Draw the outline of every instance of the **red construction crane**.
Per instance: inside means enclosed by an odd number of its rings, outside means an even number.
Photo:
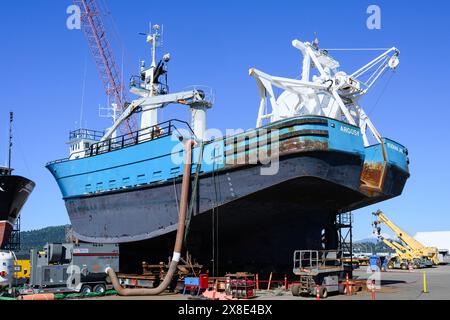
[[[102,17],[95,0],[73,0],[75,4],[81,9],[81,22],[82,28],[87,38],[89,47],[95,62],[107,96],[111,102],[116,104],[120,113],[124,111],[128,98],[127,92],[121,80],[120,73],[118,72],[113,52],[107,37],[106,29],[103,22]],[[135,120],[131,117],[126,123],[126,130],[120,129],[122,131],[130,133],[137,130],[137,126]]]

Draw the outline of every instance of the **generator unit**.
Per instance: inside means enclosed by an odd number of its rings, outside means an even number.
[[[0,288],[5,287],[12,285],[14,277],[14,271],[15,273],[14,267],[15,257],[13,252],[9,251],[0,251]]]
[[[106,268],[110,267],[117,272],[119,271],[119,244],[68,244],[54,243],[52,244],[47,244],[42,251],[35,250],[31,250],[31,270],[29,288],[23,293],[62,292],[75,292],[86,293],[95,292],[102,293],[112,287],[111,283],[105,272]]]

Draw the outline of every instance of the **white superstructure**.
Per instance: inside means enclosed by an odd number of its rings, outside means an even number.
[[[300,115],[313,115],[324,116],[344,121],[361,128],[365,145],[370,145],[366,131],[370,130],[375,138],[381,143],[381,137],[360,104],[360,98],[365,95],[373,85],[388,69],[395,70],[399,63],[399,51],[394,47],[388,50],[352,74],[339,70],[340,64],[328,54],[328,51],[319,49],[317,39],[312,43],[295,40],[291,44],[302,53],[303,59],[301,79],[293,79],[273,76],[253,68],[249,72],[251,76],[255,76],[261,99],[256,127],[260,127],[265,124]],[[277,98],[275,94],[275,87],[284,90]],[[271,108],[267,105],[269,100]]]

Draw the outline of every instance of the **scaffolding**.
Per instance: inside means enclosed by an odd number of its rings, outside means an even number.
[[[20,227],[20,217],[18,217],[18,218],[15,225],[14,226],[9,239],[6,245],[5,245],[3,249],[9,251],[17,252],[21,250],[21,246]]]
[[[336,219],[336,229],[338,232],[338,249],[342,254],[342,258],[346,261],[351,265],[353,265],[353,239],[352,235],[353,213],[351,212],[347,212],[345,213],[341,213],[337,214]]]

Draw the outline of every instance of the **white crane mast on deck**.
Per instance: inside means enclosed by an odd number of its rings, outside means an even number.
[[[351,75],[339,70],[340,64],[328,54],[328,51],[319,49],[317,38],[313,44],[296,40],[292,41],[293,46],[301,51],[303,58],[301,80],[273,76],[253,68],[248,73],[256,78],[261,99],[256,127],[261,127],[265,121],[272,122],[300,115],[313,115],[324,116],[347,122],[352,125],[360,127],[365,147],[370,145],[367,133],[369,129],[380,144],[381,136],[359,103],[360,98],[365,95],[387,69],[395,70],[399,63],[399,50],[393,47],[355,72]],[[274,92],[274,86],[285,91],[277,98]],[[318,75],[311,75],[314,68],[318,71]],[[369,75],[366,81],[362,80],[363,76]],[[269,112],[268,99],[272,109]]]
[[[116,121],[112,127],[107,130],[101,141],[105,141],[110,139],[119,126],[132,115],[137,112],[141,112],[140,136],[142,140],[148,139],[152,129],[156,127],[158,123],[158,110],[165,107],[170,104],[175,103],[186,105],[191,109],[192,115],[192,127],[195,137],[200,141],[205,138],[206,126],[206,111],[212,107],[213,101],[212,93],[207,97],[205,92],[197,88],[181,92],[169,93],[167,87],[157,79],[168,72],[165,67],[170,60],[170,54],[165,54],[160,62],[156,64],[156,50],[161,37],[160,32],[161,28],[158,24],[150,25],[150,31],[146,40],[151,46],[151,56],[152,62],[150,68],[145,69],[145,62],[142,62],[140,79],[137,83],[132,79],[130,92],[140,97],[127,106],[127,107]]]

